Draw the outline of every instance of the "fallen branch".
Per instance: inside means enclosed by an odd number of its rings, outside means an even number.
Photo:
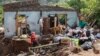
[[[35,49],[45,47],[49,46],[58,45],[60,43],[55,43],[51,44],[48,44],[39,46],[33,47],[29,47],[29,51],[31,49]]]

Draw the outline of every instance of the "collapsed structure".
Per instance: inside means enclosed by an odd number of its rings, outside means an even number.
[[[10,56],[13,54],[18,54],[22,51],[27,53],[26,56],[28,56],[28,52],[31,52],[32,50],[32,55],[36,54],[38,54],[34,56],[43,55],[49,56],[51,54],[52,54],[51,56],[67,56],[71,53],[78,53],[83,50],[79,47],[85,48],[88,49],[94,48],[93,51],[99,54],[100,48],[96,48],[100,46],[99,43],[100,41],[97,43],[92,41],[96,40],[89,29],[81,28],[76,28],[76,29],[64,27],[66,28],[63,30],[67,29],[64,34],[52,35],[51,33],[55,34],[61,32],[59,27],[59,23],[60,19],[61,19],[65,20],[63,21],[64,26],[68,26],[67,25],[71,27],[74,25],[78,25],[79,23],[78,17],[77,16],[77,12],[73,9],[68,9],[57,6],[40,5],[38,2],[38,0],[33,0],[31,1],[19,2],[15,3],[7,4],[4,5],[4,19],[5,33],[5,37],[7,37],[2,40],[4,41],[2,45],[7,47],[2,47],[2,54],[1,56],[9,55]],[[41,29],[41,24],[38,22],[42,20],[40,19],[43,19],[43,28],[41,32]],[[39,36],[38,36],[35,34],[41,35],[39,34],[42,32],[43,35]],[[30,30],[30,31],[27,31],[27,29]],[[31,32],[31,36],[29,33]],[[32,47],[36,45],[36,47]],[[12,48],[10,51],[11,46]],[[27,34],[26,35],[22,35],[25,34]],[[27,35],[28,33],[28,36],[25,36]],[[24,54],[25,54],[26,53],[21,53]],[[93,45],[92,44],[96,43]],[[7,51],[4,50],[6,49]],[[26,55],[22,55],[24,56]],[[60,17],[61,16],[63,17]],[[89,34],[86,34],[87,33]],[[14,38],[11,38],[12,37]],[[80,44],[80,47],[79,46]]]
[[[40,5],[38,1],[39,0],[33,0],[31,1],[19,2],[7,4],[4,5],[4,21],[5,33],[5,37],[9,37],[17,35],[16,34],[19,26],[20,28],[21,26],[21,24],[23,25],[27,24],[31,27],[30,28],[31,32],[37,32],[35,33],[40,34],[40,27],[39,22],[40,18],[48,17],[49,15],[54,16],[55,14],[59,15],[63,14],[62,15],[66,16],[65,19],[65,20],[69,26],[74,26],[72,25],[76,23],[78,26],[79,21],[77,16],[77,12],[73,9],[68,9],[57,6]],[[22,28],[23,27],[25,26],[22,26]],[[21,22],[23,23],[19,23]]]

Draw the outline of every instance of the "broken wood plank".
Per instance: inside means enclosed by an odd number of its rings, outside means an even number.
[[[29,47],[29,51],[31,49],[35,49],[45,47],[49,46],[58,45],[60,43],[51,43],[53,44],[48,44],[39,46],[33,47]]]
[[[97,20],[95,19],[91,25],[92,27],[94,25]]]

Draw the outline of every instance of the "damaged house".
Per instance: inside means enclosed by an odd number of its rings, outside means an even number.
[[[20,2],[5,4],[4,7],[4,21],[5,33],[5,37],[8,37],[15,36],[17,32],[19,26],[20,28],[21,24],[23,28],[27,23],[29,26],[29,30],[30,28],[31,32],[37,32],[35,33],[40,34],[40,27],[39,22],[40,18],[47,17],[50,15],[53,16],[56,14],[57,15],[63,15],[67,17],[65,17],[67,24],[70,26],[74,26],[72,25],[76,23],[77,25],[79,22],[78,18],[77,13],[74,9],[68,9],[57,6],[53,6],[43,5],[39,5],[41,4],[37,1],[39,0],[33,0],[31,1]]]

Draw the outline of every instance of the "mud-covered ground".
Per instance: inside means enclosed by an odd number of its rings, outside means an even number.
[[[83,51],[77,54],[71,54],[68,56],[100,56],[100,54],[95,54],[92,49],[91,49],[87,51]]]
[[[17,54],[17,55],[12,52],[12,48],[10,43],[7,39],[5,40],[4,41],[4,36],[2,35],[0,35],[0,56],[100,56],[100,54],[96,54],[92,51],[94,50],[92,49],[86,51],[82,50],[75,50],[79,52],[75,53],[71,51],[68,49],[67,50],[66,47],[63,47],[63,45],[60,49],[58,46],[56,49],[58,50],[54,51],[50,52],[51,51],[46,51],[44,55],[40,55],[40,53],[36,53],[28,52],[29,53],[22,52],[19,54]],[[55,49],[55,48],[51,48],[54,49]],[[43,52],[45,51],[40,51]],[[66,49],[64,50],[64,48]],[[48,52],[48,53],[47,54],[47,52]]]
[[[67,54],[65,55],[61,54],[63,55],[57,55],[59,54],[55,55],[49,54],[48,55],[49,56],[100,56],[100,54],[96,54],[91,50],[93,49],[91,49],[87,51],[83,51],[78,53],[71,53],[68,55]],[[17,55],[19,56],[25,56],[25,53],[21,54]],[[38,54],[34,54],[36,55],[28,55],[31,56],[38,56]],[[47,55],[41,55],[42,56],[47,56]]]

